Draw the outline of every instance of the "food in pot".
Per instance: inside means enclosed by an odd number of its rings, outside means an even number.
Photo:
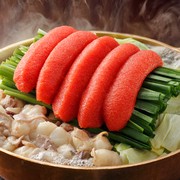
[[[11,57],[0,65],[0,72],[2,79],[0,84],[1,92],[1,102],[2,118],[0,126],[1,147],[18,154],[34,159],[60,164],[76,166],[110,166],[135,163],[165,155],[169,152],[179,149],[180,140],[177,129],[179,122],[179,110],[180,108],[178,100],[180,91],[180,73],[179,69],[173,69],[165,67],[161,67],[163,62],[159,55],[151,50],[145,45],[134,40],[124,44],[125,40],[121,40],[110,37],[98,37],[91,32],[83,31],[77,31],[70,27],[61,27],[69,29],[70,33],[57,42],[55,37],[54,48],[46,50],[51,34],[55,35],[53,30],[48,33],[41,31],[36,38],[37,42],[33,42],[30,47],[22,46],[17,49]],[[36,68],[34,60],[31,64],[31,55],[37,62],[39,53],[32,53],[35,51],[40,51],[48,53],[46,57],[42,55],[40,59],[41,65]],[[27,79],[31,80],[30,75],[35,84],[28,90],[20,87],[29,87]],[[172,106],[176,107],[176,111],[172,111]],[[28,74],[27,67],[32,71]],[[38,47],[38,43],[42,45]]]

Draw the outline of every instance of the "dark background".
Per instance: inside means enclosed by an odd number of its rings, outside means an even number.
[[[136,34],[156,39],[174,46],[180,47],[180,0],[0,0],[0,48],[17,41],[31,37],[35,35],[38,28],[44,29],[46,31],[56,26],[67,24],[73,26],[78,29],[91,30],[102,30]]]

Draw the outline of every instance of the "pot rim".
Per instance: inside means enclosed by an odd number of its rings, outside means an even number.
[[[6,150],[2,148],[0,148],[0,152],[4,153],[10,156],[12,156],[19,159],[24,161],[28,161],[32,163],[35,163],[41,165],[49,166],[59,168],[72,169],[77,170],[75,169],[88,170],[107,170],[118,169],[131,168],[135,166],[137,166],[136,167],[145,165],[154,163],[165,160],[166,159],[174,156],[175,155],[180,153],[180,149],[163,156],[150,160],[145,161],[138,163],[129,164],[125,165],[111,166],[93,167],[85,167],[73,166],[57,164],[46,162],[38,160],[28,158],[14,153],[10,151]]]

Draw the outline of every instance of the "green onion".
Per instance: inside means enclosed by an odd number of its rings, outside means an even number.
[[[128,122],[127,127],[129,127],[138,131],[142,132],[143,134],[144,129],[140,126],[134,122],[130,119]]]
[[[46,32],[41,29],[38,29],[37,35],[35,36],[34,41],[35,42],[42,38],[46,33]]]
[[[132,118],[131,116],[131,120],[140,126],[144,129],[143,133],[151,137],[154,137],[153,126],[154,125],[151,125],[144,121],[142,121],[137,118]]]
[[[44,106],[48,108],[48,109],[52,109],[52,107],[51,106],[44,103],[36,100],[35,96],[33,96],[33,95],[21,92],[20,91],[7,86],[2,84],[1,82],[0,85],[0,89],[4,90],[4,93],[13,97],[15,97],[22,100],[32,104],[36,104]]]
[[[138,95],[138,97],[137,98],[142,100],[155,101],[159,101],[161,102],[168,98],[165,94],[155,91],[151,90],[152,89],[144,88],[142,87],[139,92]]]
[[[131,117],[132,119],[136,119],[135,118],[143,122],[143,121],[148,123],[149,124],[153,122],[153,118],[143,113],[136,110],[134,110]]]
[[[162,75],[166,77],[167,77],[180,79],[180,70],[176,69],[172,69],[165,67],[159,67],[157,68],[151,73],[156,74]]]
[[[118,135],[115,133],[109,132],[109,133],[108,137],[113,140],[117,142],[124,143],[131,145],[133,147],[135,147],[139,149],[145,149],[149,150],[151,149],[151,145],[147,144],[145,144],[136,140],[132,138],[130,138],[126,136],[121,134],[122,135]]]
[[[145,82],[144,80],[143,87],[144,87],[152,90],[166,94],[167,96],[171,96],[172,94],[172,90],[171,86],[167,84],[168,85],[161,84],[156,82],[152,82],[147,80]]]
[[[166,85],[171,87],[171,93],[174,95],[172,96],[177,96],[180,92],[180,82],[177,81],[172,79],[173,78],[164,77],[159,75],[153,74],[149,74],[151,75],[148,75],[147,79],[146,77],[147,81],[148,81],[161,84],[164,86],[166,86]]]
[[[160,75],[153,74],[149,74],[146,79],[154,81],[160,82],[160,81],[168,83],[168,82],[172,81],[172,78],[165,77]]]
[[[125,135],[131,137],[129,138],[133,138],[144,143],[149,143],[150,139],[149,136],[146,135],[141,133],[138,131],[134,129],[127,127],[126,127],[119,132]]]
[[[135,107],[136,109],[149,113],[154,115],[158,114],[158,113],[160,110],[160,108],[158,104],[153,104],[152,102],[140,100],[138,99],[136,102]]]
[[[9,64],[15,68],[16,68],[16,67],[18,63],[9,59],[5,61],[7,62],[5,63]]]
[[[11,80],[13,80],[13,76],[14,72],[12,72],[12,70],[6,66],[0,65],[0,75],[6,77]]]
[[[2,80],[2,84],[11,88],[16,89],[16,87],[13,81],[10,80],[6,78],[3,78]]]

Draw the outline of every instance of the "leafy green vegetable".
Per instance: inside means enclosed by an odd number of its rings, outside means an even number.
[[[138,47],[140,48],[138,49],[145,50],[149,49],[146,45],[132,38],[119,39],[115,38],[115,39],[119,44],[130,43],[131,43],[137,46]]]

